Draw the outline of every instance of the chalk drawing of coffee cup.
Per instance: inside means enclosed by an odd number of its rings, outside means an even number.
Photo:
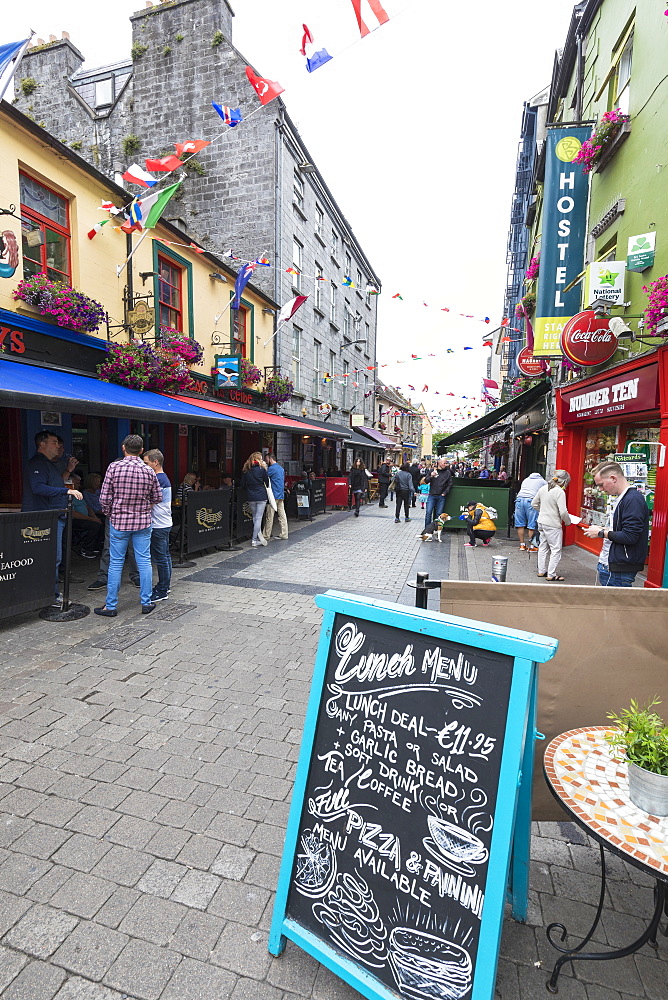
[[[427,819],[429,829],[434,843],[438,850],[447,860],[467,864],[480,864],[487,860],[488,852],[481,840],[471,833],[438,817],[428,815]]]
[[[415,1000],[461,1000],[471,988],[472,962],[468,952],[461,946],[414,928],[396,927],[390,934],[388,950],[390,964],[402,997],[409,997]]]

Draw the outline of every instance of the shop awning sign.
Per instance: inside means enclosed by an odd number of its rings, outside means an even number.
[[[587,304],[591,305],[598,300],[604,301],[611,305],[621,305],[624,301],[626,261],[608,261],[591,263],[587,270],[585,289],[585,300]]]
[[[580,288],[578,284],[566,291],[583,269],[589,177],[574,160],[584,141],[590,137],[591,129],[589,125],[575,126],[548,126],[546,142],[546,160],[540,272],[538,283],[536,313],[534,323],[534,354],[538,357],[561,356],[560,337],[566,322],[580,310]]]
[[[613,375],[595,382],[590,382],[578,386],[569,392],[560,391],[563,424],[570,424],[592,419],[609,420],[631,414],[658,409],[658,363],[653,363],[623,374]]]
[[[656,231],[629,237],[628,242],[627,258],[626,265],[628,271],[641,272],[653,265],[655,256]]]

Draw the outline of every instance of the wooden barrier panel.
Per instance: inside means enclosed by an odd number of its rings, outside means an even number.
[[[666,670],[666,652],[668,648],[668,591],[657,589],[595,587],[447,581],[441,585],[441,613],[466,616],[484,622],[554,636],[559,642],[557,654],[551,662],[540,668],[539,676],[537,729],[546,736],[546,742],[537,741],[534,777],[533,818],[537,820],[564,820],[564,814],[548,791],[542,772],[542,758],[545,747],[556,735],[577,728],[608,723],[607,712],[627,706],[632,698],[643,702],[657,695],[668,705],[668,686]]]

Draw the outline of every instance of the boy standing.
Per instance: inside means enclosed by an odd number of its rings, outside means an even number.
[[[170,590],[172,563],[169,551],[170,534],[173,522],[171,510],[172,486],[163,469],[164,455],[159,449],[151,449],[144,455],[144,461],[156,474],[162,493],[162,502],[155,505],[152,509],[151,558],[158,571],[158,581],[152,590],[151,603],[167,600]]]

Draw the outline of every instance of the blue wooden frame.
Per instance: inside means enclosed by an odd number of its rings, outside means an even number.
[[[557,651],[557,640],[540,635],[329,590],[314,601],[324,612],[293,792],[269,938],[269,953],[279,956],[289,938],[370,1000],[396,1000],[398,994],[322,939],[286,916],[290,884],[334,622],[337,613],[514,657],[504,742],[502,750],[496,807],[471,1000],[489,1000],[493,997],[506,893],[512,861],[512,886],[513,914],[518,920],[526,917],[530,831],[530,811],[537,676],[537,665],[551,659]]]

